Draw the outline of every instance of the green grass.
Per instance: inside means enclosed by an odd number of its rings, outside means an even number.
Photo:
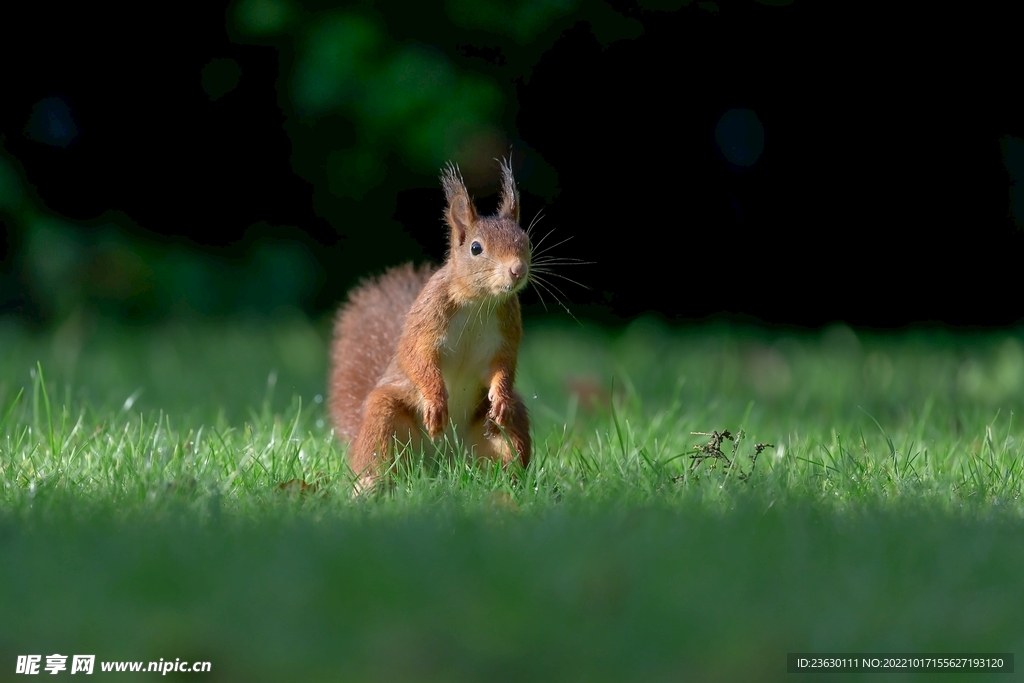
[[[323,406],[327,328],[299,320],[176,323],[137,331],[77,319],[42,337],[0,319],[0,681],[12,678],[17,654],[85,653],[103,660],[202,659],[212,661],[214,680],[780,680],[788,651],[1013,652],[1024,640],[1022,477],[1024,466],[1024,345],[1020,334],[856,334],[845,328],[792,335],[718,326],[676,331],[644,319],[617,333],[574,325],[528,325],[517,384],[533,416],[535,462],[517,477],[452,458],[404,457],[389,494],[352,499],[343,450],[333,439]],[[710,438],[690,433],[727,430],[744,438],[721,449],[736,465],[690,458]],[[927,674],[926,680],[971,680],[970,674]],[[754,443],[769,444],[753,463]]]

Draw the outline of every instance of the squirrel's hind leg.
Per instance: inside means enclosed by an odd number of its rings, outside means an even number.
[[[419,422],[404,391],[396,385],[383,385],[375,388],[368,396],[364,405],[362,422],[357,436],[350,446],[348,453],[350,467],[358,478],[356,486],[357,493],[373,486],[387,470],[394,458],[395,443],[409,444],[415,449],[421,440]]]
[[[513,391],[511,395],[511,410],[504,426],[499,427],[486,418],[486,410],[478,412],[478,417],[473,422],[469,431],[469,441],[475,448],[477,457],[500,461],[504,467],[517,460],[524,469],[529,463],[531,455],[531,442],[529,432],[529,419],[526,407],[520,395]]]

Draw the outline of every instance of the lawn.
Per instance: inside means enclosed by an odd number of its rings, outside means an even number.
[[[35,333],[0,319],[0,680],[15,680],[18,655],[95,654],[97,676],[141,681],[158,674],[102,673],[100,661],[210,661],[210,672],[168,676],[222,681],[417,680],[757,681],[786,679],[787,652],[1013,653],[1024,645],[1024,527],[1021,489],[1024,476],[1024,338],[1019,333],[857,332],[838,326],[820,332],[772,331],[715,325],[675,329],[646,318],[620,330],[538,321],[527,327],[517,384],[531,410],[536,459],[515,476],[432,454],[404,454],[389,493],[352,499],[343,450],[333,439],[323,403],[327,326],[300,319],[175,322],[136,330],[76,317],[51,334]],[[872,680],[974,680],[976,673],[884,674]]]

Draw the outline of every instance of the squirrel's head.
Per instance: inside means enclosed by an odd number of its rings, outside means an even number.
[[[522,289],[528,281],[531,258],[529,238],[518,223],[520,210],[518,193],[509,160],[501,162],[502,180],[501,199],[497,213],[492,216],[479,216],[457,168],[450,163],[442,173],[442,181],[447,201],[445,218],[450,230],[450,243],[447,261],[455,274],[455,282],[465,300],[478,300],[485,297],[511,295]]]

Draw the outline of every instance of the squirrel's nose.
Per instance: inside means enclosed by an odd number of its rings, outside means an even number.
[[[509,268],[509,273],[511,277],[514,282],[518,283],[522,276],[525,271],[525,263],[519,262],[513,266]]]

